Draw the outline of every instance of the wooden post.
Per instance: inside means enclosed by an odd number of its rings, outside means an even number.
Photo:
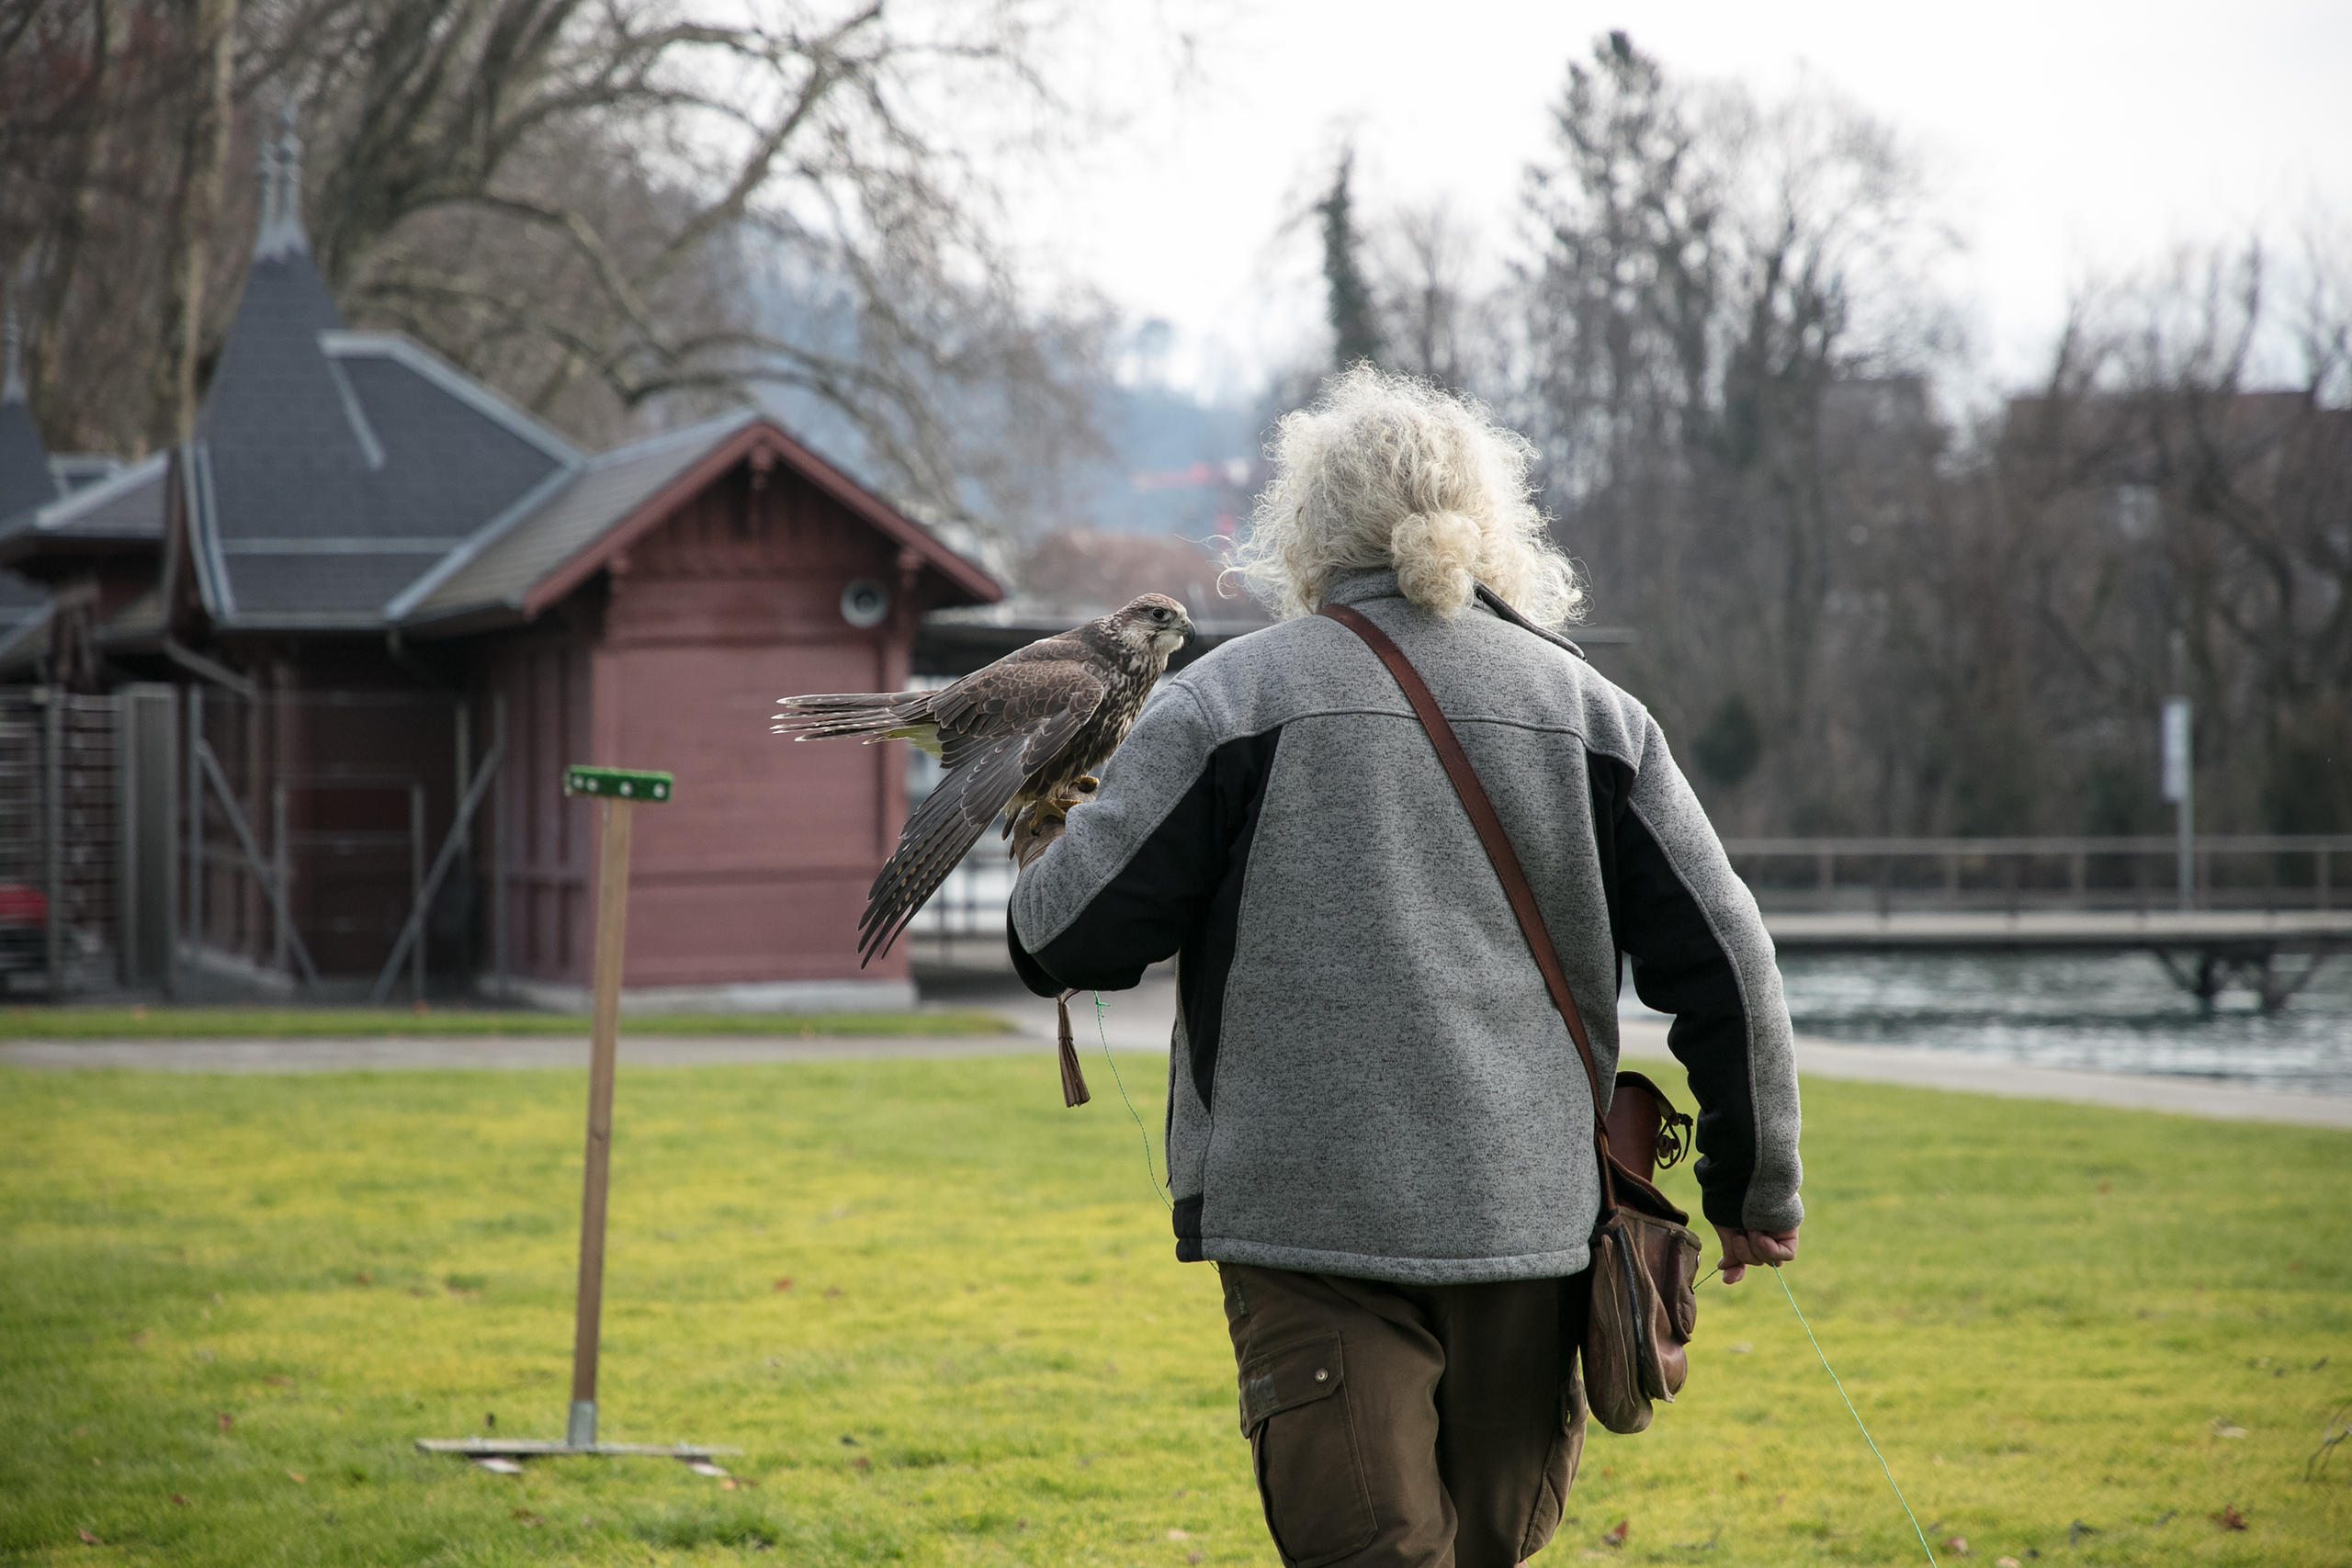
[[[566,773],[566,793],[603,796],[604,821],[599,858],[594,964],[590,1095],[585,1150],[572,1385],[566,1441],[572,1448],[594,1448],[596,1443],[596,1387],[618,1010],[625,947],[628,886],[634,805],[639,798],[666,802],[673,787],[670,774],[574,767]]]
[[[187,835],[186,945],[191,954],[207,941],[208,930],[205,922],[204,793],[205,784],[198,750],[203,733],[202,688],[192,683],[187,690],[186,703],[187,737],[186,763]]]
[[[288,789],[282,779],[272,784],[274,863],[270,873],[276,891],[272,905],[275,919],[272,955],[272,967],[281,975],[290,969],[289,949],[290,912],[288,906],[290,887],[290,862],[288,845]]]
[[[411,907],[414,910],[423,899],[424,874],[425,790],[422,782],[412,781],[409,786]],[[420,919],[417,934],[411,947],[413,1000],[421,1004],[425,998],[425,949],[429,930],[429,919]]]
[[[47,908],[44,935],[49,1002],[54,1005],[65,999],[64,932],[68,913],[64,873],[63,836],[66,819],[63,798],[66,776],[63,762],[65,699],[62,685],[53,683],[47,689],[44,716],[42,807],[43,811],[44,877]]]
[[[596,1442],[596,1385],[619,992],[625,944],[628,869],[634,803],[628,798],[603,800],[604,820],[599,864],[594,955],[590,1090],[585,1153],[572,1387],[567,1441],[575,1447]]]
[[[494,694],[492,700],[492,747],[502,759],[502,767],[495,780],[490,836],[491,867],[492,949],[493,956],[494,993],[501,1002],[508,1000],[508,894],[506,870],[510,859],[509,839],[511,814],[507,808],[506,771],[503,763],[505,739],[505,700],[503,692]]]

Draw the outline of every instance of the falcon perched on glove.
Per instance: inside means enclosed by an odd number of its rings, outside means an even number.
[[[799,740],[816,738],[906,739],[941,760],[945,777],[907,822],[894,852],[871,886],[860,927],[862,965],[888,948],[990,823],[1008,811],[1007,837],[1019,830],[1023,848],[1051,835],[1068,808],[1093,792],[1097,771],[1130,729],[1146,698],[1193,627],[1181,604],[1157,593],[1139,596],[1116,612],[1024,647],[938,692],[809,694],[783,699],[772,728]]]

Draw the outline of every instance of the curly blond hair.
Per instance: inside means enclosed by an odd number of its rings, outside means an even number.
[[[1522,437],[1495,423],[1483,405],[1429,383],[1361,364],[1328,380],[1314,403],[1283,417],[1271,447],[1274,476],[1254,503],[1250,534],[1233,554],[1231,567],[1282,619],[1315,613],[1335,574],[1351,569],[1395,569],[1407,598],[1442,615],[1464,608],[1482,581],[1538,625],[1556,626],[1581,618],[1586,598],[1574,564],[1553,544],[1528,480],[1535,451]]]

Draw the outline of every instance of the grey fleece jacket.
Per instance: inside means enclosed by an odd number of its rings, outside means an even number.
[[[1480,844],[1410,706],[1375,655],[1342,625],[1306,616],[1232,641],[1166,682],[1104,772],[1102,789],[1016,885],[1009,929],[1014,963],[1034,990],[1125,988],[1154,961],[1181,957],[1166,1142],[1179,1257],[1410,1282],[1470,1282],[1567,1275],[1584,1269],[1599,1204],[1588,1081]],[[1707,1217],[1726,1226],[1781,1231],[1801,1219],[1798,1102],[1787,1016],[1771,944],[1758,914],[1645,708],[1561,647],[1477,606],[1443,619],[1402,599],[1391,572],[1343,576],[1329,595],[1366,614],[1404,649],[1450,718],[1525,864],[1608,1086],[1615,1078],[1620,953],[1645,1002],[1676,1016],[1668,1039],[1698,1100],[1698,1169]]]

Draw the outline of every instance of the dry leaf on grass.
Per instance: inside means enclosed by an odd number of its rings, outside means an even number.
[[[724,1478],[730,1474],[726,1469],[708,1460],[698,1460],[688,1462],[686,1467],[693,1472],[701,1475]]]
[[[1954,1555],[1964,1557],[1970,1555],[1969,1546],[1965,1537],[1955,1535],[1946,1539],[1942,1544],[1945,1550]]]
[[[517,1461],[504,1456],[495,1455],[475,1457],[472,1461],[477,1467],[498,1474],[520,1474],[524,1467]]]
[[[104,1545],[103,1541],[88,1529],[77,1527],[77,1535],[82,1542],[87,1545],[96,1546]]]
[[[189,1506],[189,1501],[184,1495],[173,1494],[168,1500],[175,1506],[186,1507]]]
[[[289,1480],[297,1483],[306,1483],[307,1476],[303,1473],[288,1469],[284,1472]]]
[[[2247,1429],[2230,1421],[2226,1417],[2217,1416],[2211,1423],[2211,1430],[2215,1436],[2227,1438],[2243,1438],[2248,1435]]]
[[[1605,1547],[1621,1548],[1626,1544],[1630,1531],[1630,1517],[1624,1517],[1620,1520],[1614,1528],[1601,1535],[1600,1540]]]
[[[2224,1508],[2210,1516],[2222,1529],[2242,1531],[2248,1529],[2248,1522],[2245,1514],[2232,1502],[2224,1505]]]
[[[223,1412],[216,1412],[216,1422],[219,1430],[225,1432],[231,1429],[234,1422],[234,1417],[231,1413]]]

